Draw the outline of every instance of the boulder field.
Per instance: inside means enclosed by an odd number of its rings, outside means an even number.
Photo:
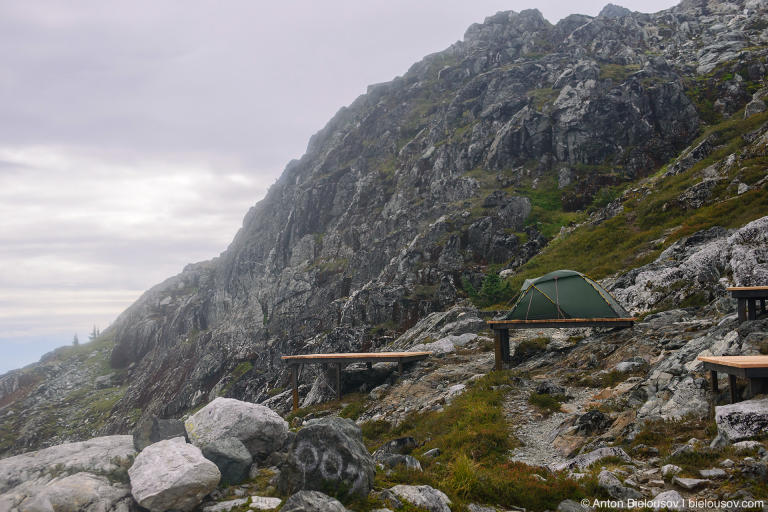
[[[64,444],[0,460],[0,510],[10,512],[136,512],[193,511],[222,484],[239,483],[260,466],[246,461],[279,462],[273,467],[281,494],[288,497],[281,509],[295,512],[310,511],[342,512],[347,510],[342,503],[318,490],[341,496],[366,497],[372,490],[375,471],[374,459],[363,444],[360,427],[349,419],[330,417],[309,421],[296,433],[290,431],[287,422],[267,407],[231,399],[218,398],[185,420],[186,436],[179,436],[173,420],[159,420],[167,427],[154,430],[156,436],[168,435],[167,439],[155,439],[138,452],[133,444],[146,444],[148,428],[138,428],[135,436],[105,436],[82,442]],[[205,512],[224,512],[248,503],[253,510],[275,510],[284,500],[274,497],[252,496],[203,506]],[[434,495],[447,500],[444,494],[427,486],[411,487],[399,485],[392,489],[392,494],[418,505]]]

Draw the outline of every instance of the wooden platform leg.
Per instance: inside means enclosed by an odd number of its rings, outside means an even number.
[[[737,400],[736,395],[736,375],[732,375],[728,374],[729,383],[730,403],[736,403]]]
[[[501,371],[503,368],[503,357],[501,337],[502,337],[500,329],[494,329],[494,343],[495,361],[495,365],[494,369],[497,371]]]
[[[748,381],[749,390],[748,388],[748,397],[752,398],[757,395],[762,394],[768,393],[768,379],[762,378],[750,378]]]
[[[341,380],[341,371],[342,367],[341,363],[337,363],[336,366],[336,384],[337,400],[341,400],[342,395]]]
[[[509,329],[504,329],[500,331],[500,339],[502,359],[503,363],[509,363],[511,358],[510,356],[509,333]]]
[[[738,304],[737,308],[738,316],[738,322],[742,322],[746,321],[747,317],[746,310],[746,299],[742,298],[738,298]]]
[[[402,360],[398,360],[398,372],[400,377],[402,377],[404,373],[404,366]]]
[[[759,310],[759,314],[763,314],[766,313],[766,300],[764,299],[759,299],[760,306]]]
[[[711,389],[713,393],[717,393],[718,391],[718,379],[717,372],[711,369],[710,373],[711,385]]]
[[[298,381],[298,365],[293,364],[291,367],[291,378],[293,401],[293,410],[297,411],[299,407]]]
[[[756,300],[754,299],[748,299],[747,304],[747,315],[749,320],[756,320],[757,316],[757,309]]]

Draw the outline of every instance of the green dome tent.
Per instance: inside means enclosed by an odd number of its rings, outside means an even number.
[[[503,319],[507,320],[592,319],[625,318],[631,316],[602,286],[583,274],[570,270],[558,270],[534,279],[529,279],[524,282],[519,296],[513,308]]]

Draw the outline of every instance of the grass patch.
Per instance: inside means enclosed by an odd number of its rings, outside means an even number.
[[[502,408],[508,387],[514,384],[513,373],[506,371],[490,373],[472,384],[465,393],[457,397],[444,410],[411,415],[395,428],[391,428],[387,422],[371,422],[362,426],[365,441],[371,451],[390,439],[410,435],[422,444],[411,453],[418,458],[429,449],[440,448],[441,454],[435,459],[421,458],[424,473],[399,469],[377,474],[376,487],[381,488],[399,484],[417,485],[422,484],[430,485],[447,493],[460,511],[469,502],[492,503],[505,507],[519,506],[531,510],[554,509],[564,498],[579,499],[589,495],[587,478],[581,482],[566,479],[561,475],[550,474],[546,470],[508,461],[508,452],[519,443],[510,432]]]
[[[230,379],[223,388],[221,392],[221,396],[225,396],[240,379],[253,369],[253,365],[250,361],[246,361],[238,364],[235,368],[230,375]]]
[[[623,82],[625,80],[633,73],[641,69],[641,65],[628,65],[606,64],[600,64],[599,77],[601,79],[608,79],[619,82]]]
[[[562,403],[566,402],[568,398],[563,395],[554,395],[538,393],[532,393],[528,399],[528,403],[537,407],[547,414],[560,411]]]
[[[537,110],[541,111],[545,106],[550,105],[555,101],[561,91],[550,88],[540,88],[538,89],[533,89],[527,92],[528,97],[532,99],[534,108]]]
[[[645,422],[642,429],[635,437],[629,446],[634,447],[641,444],[658,448],[661,456],[668,455],[673,445],[687,442],[690,438],[705,439],[716,436],[717,429],[714,422],[694,417],[686,417],[678,420],[658,420]]]

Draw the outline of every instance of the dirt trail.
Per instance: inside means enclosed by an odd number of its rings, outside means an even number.
[[[513,432],[523,445],[511,452],[510,460],[523,462],[531,465],[544,466],[565,461],[565,457],[555,449],[553,442],[561,425],[571,417],[586,413],[586,404],[597,390],[589,388],[563,386],[566,390],[566,395],[574,397],[563,405],[569,412],[557,412],[545,417],[533,406],[528,403],[529,396],[534,391],[534,387],[527,387],[511,394],[504,405],[505,414]]]

